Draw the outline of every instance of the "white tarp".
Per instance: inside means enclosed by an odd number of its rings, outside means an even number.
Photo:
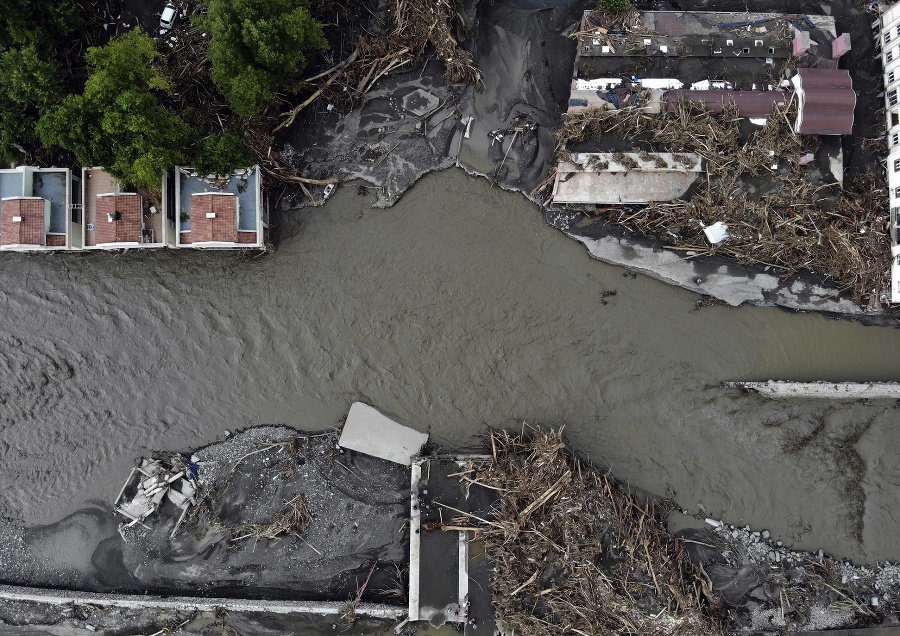
[[[429,435],[400,424],[389,418],[373,407],[360,402],[354,402],[351,406],[338,443],[342,447],[404,465],[411,465],[413,459],[428,439]]]
[[[703,228],[705,234],[710,243],[717,244],[728,238],[728,227],[725,223],[718,221],[709,226]]]

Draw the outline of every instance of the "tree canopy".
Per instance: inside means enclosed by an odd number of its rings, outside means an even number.
[[[275,92],[288,86],[302,68],[305,61],[304,49],[328,47],[320,25],[310,14],[305,2],[296,0],[209,0],[208,27],[212,37],[209,53],[212,79],[239,115],[247,116],[257,112],[262,105],[273,98]]]
[[[74,0],[0,0],[0,45],[8,46],[13,44],[24,45],[34,44],[44,47],[51,47],[65,40],[79,26],[81,14]]]
[[[38,119],[61,99],[61,85],[57,67],[54,63],[41,59],[33,45],[19,49],[11,49],[0,54],[0,161],[9,162],[14,159],[18,146],[34,146],[38,140],[34,129]]]
[[[160,95],[170,90],[170,82],[152,65],[157,53],[155,41],[140,31],[134,30],[112,40],[106,46],[89,48],[86,57],[89,73],[82,95],[70,95],[40,119],[37,126],[38,133],[45,146],[63,148],[72,152],[80,164],[86,166],[104,166],[111,174],[125,183],[153,191],[159,191],[162,171],[184,161],[191,136],[191,129],[182,119],[167,110],[161,100]]]
[[[198,143],[192,165],[199,174],[210,174],[222,176],[230,174],[236,169],[248,167],[254,163],[253,156],[239,134],[234,132],[228,132],[223,134],[211,135]]]

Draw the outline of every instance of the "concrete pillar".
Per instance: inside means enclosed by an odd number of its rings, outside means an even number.
[[[832,59],[838,59],[846,53],[851,50],[851,38],[849,33],[845,33],[836,38],[832,43]]]
[[[811,44],[810,34],[806,31],[796,30],[793,42],[793,57],[799,57],[808,50]]]

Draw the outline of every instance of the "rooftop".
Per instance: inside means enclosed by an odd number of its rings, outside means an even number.
[[[794,130],[801,134],[843,135],[852,133],[857,96],[853,88],[849,71],[836,69],[799,68],[791,81],[795,88],[799,103],[798,113]]]
[[[191,212],[191,243],[210,242],[238,242],[238,198],[232,193],[196,193],[191,196],[190,208]]]
[[[178,245],[206,247],[227,247],[231,244],[249,247],[262,245],[264,241],[263,203],[260,170],[258,166],[238,171],[228,177],[199,176],[190,168],[178,167],[169,181],[170,195],[169,206],[174,205],[175,217],[178,223]],[[207,222],[207,214],[217,214]]]
[[[111,193],[96,196],[96,203],[95,240],[97,245],[120,243],[140,243],[142,238],[142,196],[132,193]]]
[[[3,199],[0,211],[0,246],[22,245],[42,246],[46,244],[46,212],[47,208],[45,199],[30,197],[20,197],[22,198]]]
[[[684,195],[702,170],[702,160],[699,155],[687,153],[682,155],[670,153],[572,153],[572,161],[563,161],[559,163],[553,191],[553,200],[557,203],[580,204],[595,204],[646,203],[676,199]]]

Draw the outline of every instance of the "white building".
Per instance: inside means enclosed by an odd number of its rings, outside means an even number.
[[[886,127],[888,149],[887,168],[890,202],[889,206],[892,253],[890,303],[900,303],[900,245],[898,245],[898,232],[900,232],[900,4],[895,4],[884,9],[872,26],[876,37],[876,48],[880,47],[884,74]]]

